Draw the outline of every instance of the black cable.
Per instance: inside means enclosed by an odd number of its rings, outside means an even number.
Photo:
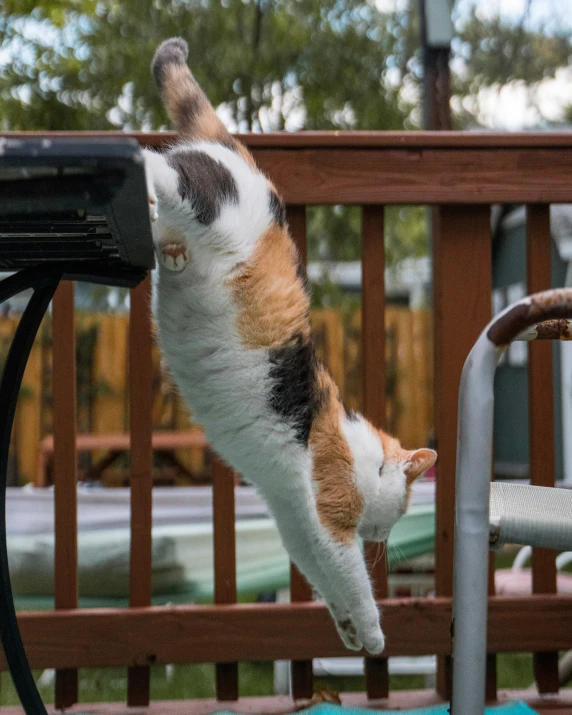
[[[20,320],[7,357],[0,384],[0,638],[15,687],[26,715],[48,715],[35,684],[24,649],[15,611],[9,571],[6,535],[6,491],[9,445],[17,401],[22,379],[29,355],[42,320],[62,276],[61,270],[53,268],[27,269],[0,282],[0,302],[32,286],[34,291]]]

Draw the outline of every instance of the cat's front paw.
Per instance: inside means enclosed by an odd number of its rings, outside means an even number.
[[[363,644],[358,637],[356,629],[353,623],[348,616],[346,619],[342,620],[335,619],[336,626],[341,639],[346,647],[351,650],[359,651],[363,648]]]
[[[374,655],[381,653],[385,647],[385,638],[380,625],[380,615],[378,610],[372,602],[372,607],[367,612],[363,613],[353,614],[358,637],[363,644],[365,650]]]
[[[171,271],[178,272],[182,271],[186,267],[190,260],[189,253],[187,247],[179,243],[173,243],[163,246],[160,250],[160,259],[163,266]]]
[[[378,625],[377,628],[372,630],[364,637],[363,642],[364,647],[371,655],[376,655],[382,652],[385,647],[385,638],[381,629]]]

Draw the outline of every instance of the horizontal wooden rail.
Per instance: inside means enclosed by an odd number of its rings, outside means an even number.
[[[301,149],[297,151],[259,148],[253,151],[257,163],[271,178],[286,202],[295,204],[464,204],[572,202],[572,185],[568,178],[572,149],[499,149],[495,150],[446,148],[402,149],[395,147],[370,149]]]
[[[28,657],[33,668],[67,668],[199,662],[217,662],[308,658],[348,655],[325,607],[318,603],[298,604],[245,604],[222,606],[178,606],[120,609],[87,609],[50,612],[20,613],[19,620]],[[528,598],[490,598],[489,631],[490,652],[510,652],[564,650],[572,648],[572,597],[541,595]],[[446,598],[428,599],[393,599],[382,602],[387,648],[383,656],[439,654],[450,654],[451,599]],[[0,668],[5,669],[6,665],[2,654]]]
[[[259,165],[273,180],[286,202],[292,204],[419,204],[572,203],[572,183],[569,178],[572,161],[572,139],[570,135],[521,134],[523,135],[407,132],[340,133],[302,133],[262,134],[244,135],[240,137],[251,149]],[[144,145],[159,147],[173,141],[173,133],[138,133],[130,134]],[[63,132],[52,136],[76,136],[125,137],[124,133],[79,133]]]

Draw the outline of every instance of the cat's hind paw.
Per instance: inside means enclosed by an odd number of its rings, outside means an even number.
[[[163,266],[169,270],[175,272],[180,272],[186,267],[190,260],[189,252],[184,244],[177,243],[173,243],[162,247],[160,251],[160,259]]]

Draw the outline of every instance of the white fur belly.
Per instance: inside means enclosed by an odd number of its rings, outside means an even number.
[[[283,480],[285,475],[309,473],[309,451],[295,439],[294,430],[274,413],[268,403],[272,383],[269,374],[270,367],[267,350],[244,349],[236,329],[236,310],[226,289],[222,285],[199,280],[194,282],[185,276],[186,290],[182,290],[178,276],[166,275],[161,271],[158,290],[157,315],[161,347],[174,380],[197,421],[202,425],[210,443],[229,464],[264,491],[264,483],[268,480]]]

